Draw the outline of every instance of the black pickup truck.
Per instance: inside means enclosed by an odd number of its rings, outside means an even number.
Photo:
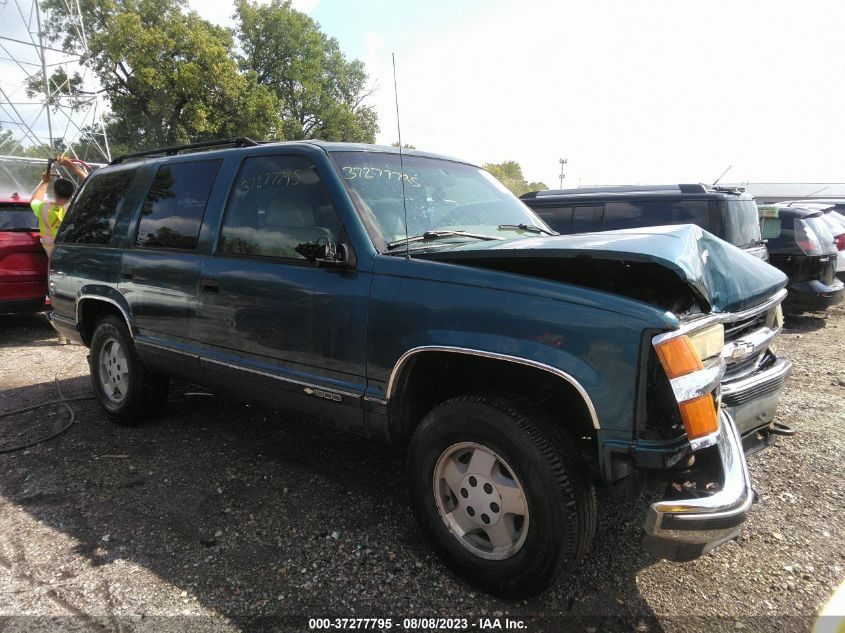
[[[563,568],[573,568],[589,550],[596,523],[595,489],[649,473],[667,480],[667,496],[651,506],[644,527],[646,548],[662,557],[688,561],[737,534],[753,500],[744,452],[771,442],[771,421],[790,363],[774,354],[786,278],[766,263],[692,225],[560,237],[486,172],[471,164],[427,153],[372,146],[313,142],[267,143],[240,140],[164,149],[123,157],[90,176],[71,203],[51,261],[52,322],[58,331],[88,346],[93,387],[104,410],[122,425],[139,422],[165,404],[170,376],[249,400],[265,402],[316,422],[407,447],[411,501],[426,534],[455,569],[488,591],[507,596],[531,596],[550,586]]]

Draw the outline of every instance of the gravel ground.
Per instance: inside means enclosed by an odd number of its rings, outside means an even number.
[[[782,398],[779,420],[794,426],[799,432],[749,459],[759,498],[739,538],[688,564],[657,561],[637,547],[645,500],[632,505],[610,496],[602,500],[599,532],[592,552],[577,576],[564,578],[549,592],[531,601],[503,602],[472,588],[445,568],[424,542],[408,507],[402,454],[386,446],[305,425],[269,410],[197,393],[193,387],[175,386],[166,415],[157,423],[130,429],[117,428],[90,399],[72,403],[77,423],[61,436],[26,450],[0,455],[0,630],[162,631],[308,630],[307,617],[394,617],[394,628],[401,628],[401,619],[439,616],[465,619],[477,631],[487,617],[505,627],[505,619],[522,621],[526,631],[565,630],[580,631],[809,630],[820,608],[845,576],[845,485],[840,475],[845,417],[845,310],[840,306],[823,319],[817,316],[792,317],[781,340],[781,351],[794,361],[793,375]],[[91,395],[83,346],[56,346],[53,330],[42,317],[0,317],[0,413],[57,398],[58,387],[66,398]],[[62,428],[69,411],[59,405],[0,419],[0,449]]]

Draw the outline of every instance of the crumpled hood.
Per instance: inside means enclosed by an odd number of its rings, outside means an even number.
[[[601,260],[655,263],[671,271],[693,290],[700,301],[715,312],[733,312],[750,308],[766,300],[787,284],[787,277],[774,267],[694,225],[679,225],[562,236],[534,237],[514,240],[474,242],[426,253],[423,258],[479,265],[486,259],[519,258],[545,258],[558,261],[558,265],[567,266],[566,260],[585,257]],[[649,279],[642,279],[648,285]]]

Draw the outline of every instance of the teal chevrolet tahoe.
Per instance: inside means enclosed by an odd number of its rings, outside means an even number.
[[[130,154],[93,173],[78,191],[58,235],[49,276],[53,326],[88,348],[92,386],[102,407],[118,424],[137,424],[165,406],[171,377],[250,401],[264,402],[307,420],[405,447],[411,503],[425,533],[447,562],[468,580],[499,596],[537,595],[587,555],[596,527],[596,490],[648,476],[666,481],[666,495],[648,507],[642,544],[659,558],[690,560],[738,534],[754,498],[745,454],[770,444],[778,430],[772,419],[791,364],[775,353],[787,278],[773,267],[691,224],[560,237],[485,171],[466,162],[422,152],[366,145],[314,142],[258,143],[245,138]]]

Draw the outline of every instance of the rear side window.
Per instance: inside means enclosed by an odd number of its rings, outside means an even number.
[[[611,202],[607,203],[605,208],[604,225],[604,230],[613,230],[664,225],[693,224],[712,232],[711,216],[708,202],[704,200],[677,200],[671,201]]]
[[[532,210],[538,215],[555,231],[562,234],[567,234],[571,232],[571,223],[573,210],[571,206],[563,207],[532,207]]]
[[[582,206],[573,208],[572,224],[571,233],[585,233],[600,230],[601,226],[601,217],[603,206]]]
[[[72,204],[71,211],[62,224],[57,240],[68,243],[105,245],[110,243],[116,218],[120,213],[138,169],[130,168],[103,173],[95,173],[86,180],[81,191]]]
[[[140,247],[191,250],[196,249],[205,208],[222,160],[213,161],[181,162],[161,166],[156,174],[145,201],[137,234],[136,245]]]
[[[245,159],[236,180],[236,185],[228,206],[221,231],[218,252],[223,254],[280,258],[297,260],[305,258],[295,250],[301,244],[307,242],[339,242],[341,227],[328,193],[311,162],[304,157],[290,156],[261,156]]]

